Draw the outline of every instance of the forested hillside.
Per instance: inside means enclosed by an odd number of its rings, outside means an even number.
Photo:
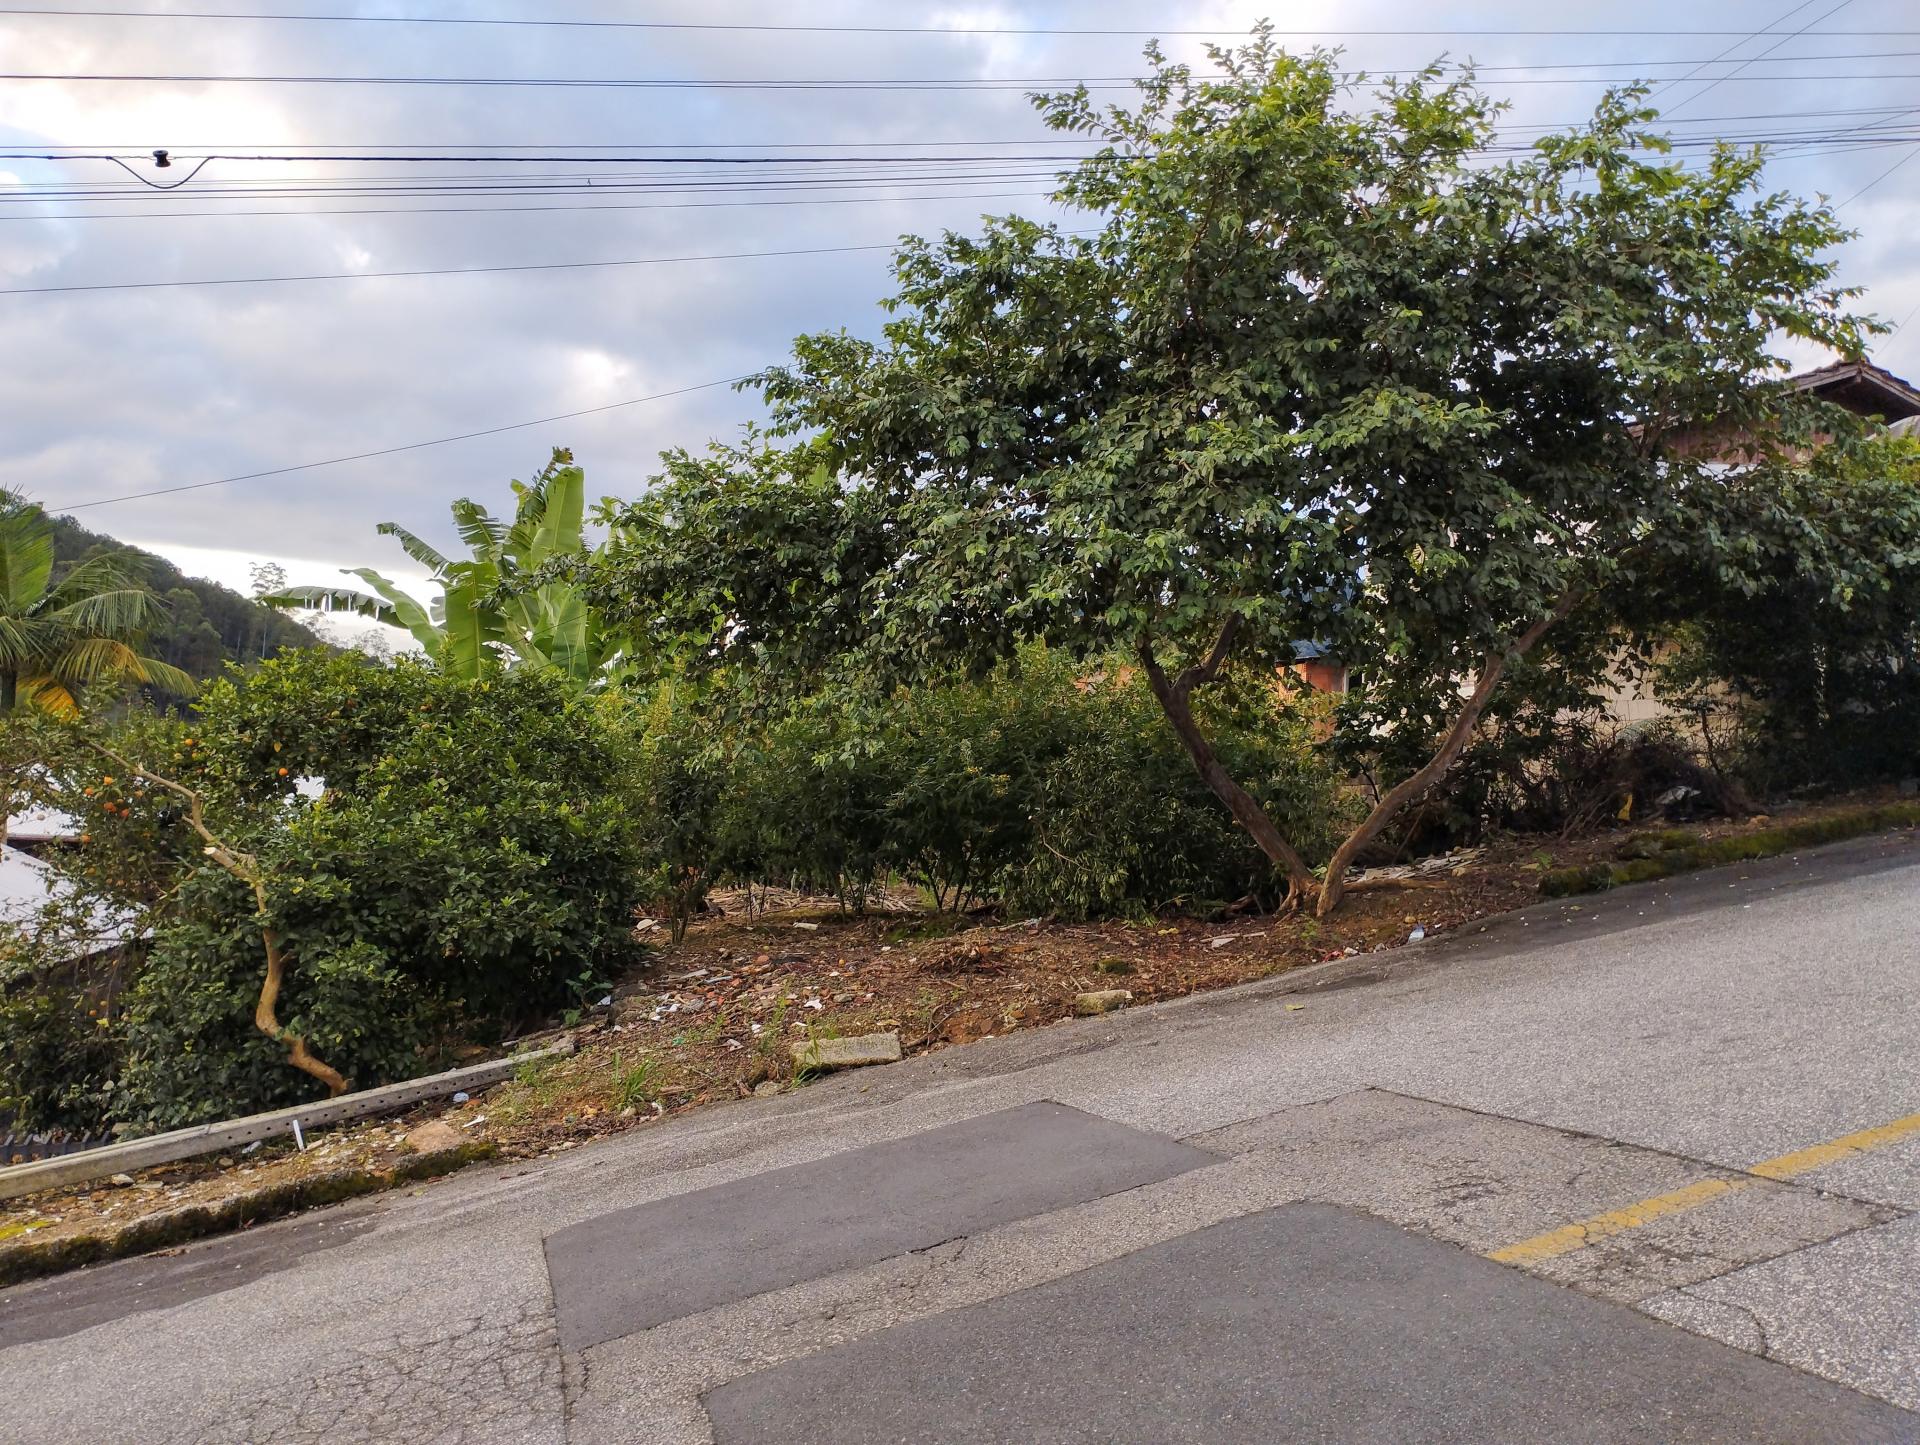
[[[288,615],[263,606],[227,586],[187,576],[164,558],[91,531],[65,517],[55,517],[56,579],[83,559],[99,551],[132,552],[146,564],[148,585],[166,603],[168,620],[152,632],[146,652],[200,679],[216,675],[225,661],[257,659],[272,655],[278,648],[315,646],[323,639]]]

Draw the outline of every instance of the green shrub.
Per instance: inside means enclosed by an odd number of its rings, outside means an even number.
[[[546,1016],[568,999],[570,979],[613,976],[638,955],[632,925],[644,891],[644,831],[636,816],[637,726],[617,698],[582,698],[555,676],[527,667],[460,681],[412,659],[385,669],[347,655],[288,654],[208,689],[189,740],[148,767],[182,781],[202,795],[208,828],[228,846],[255,855],[266,883],[267,917],[260,920],[250,888],[191,849],[156,924],[150,957],[127,992],[116,1111],[123,1120],[161,1128],[313,1098],[319,1083],[287,1065],[287,1050],[253,1026],[265,964],[261,922],[274,928],[289,962],[277,1010],[280,1024],[359,1088],[417,1073],[437,1060],[442,1045]],[[324,778],[324,795],[306,799],[294,787],[302,775]]]
[[[1045,781],[1071,751],[1075,694],[1068,660],[1035,647],[981,679],[903,689],[889,699],[878,735],[891,789],[886,802],[887,857],[893,868],[927,888],[937,909],[957,908],[1000,891],[1034,845],[1036,811]]]
[[[647,906],[667,912],[675,943],[681,939],[690,916],[704,907],[707,893],[719,878],[732,871],[752,876],[752,859],[734,854],[737,841],[725,837],[725,807],[730,787],[728,745],[720,727],[667,686],[645,708],[642,739],[634,755],[631,783],[635,804],[630,824],[639,854],[641,892]]]
[[[891,761],[870,723],[870,713],[854,701],[835,695],[809,698],[782,715],[738,734],[726,774],[720,838],[724,866],[736,874],[832,894],[848,907],[862,907],[887,863]]]
[[[101,1009],[70,988],[51,986],[0,997],[0,1132],[59,1130],[82,1134],[102,1131],[108,1122],[113,1076],[119,1060],[119,1042]]]
[[[1210,905],[1252,894],[1272,899],[1278,882],[1272,866],[1199,778],[1142,680],[1121,667],[1083,686],[1073,682],[1055,697],[1065,719],[1057,750],[1034,779],[1031,843],[1005,880],[1006,903],[1016,912],[1074,918]],[[1286,835],[1297,840],[1310,857],[1326,857],[1343,810],[1335,780],[1308,747],[1307,722],[1291,713],[1276,691],[1252,684],[1235,693],[1204,697],[1202,721],[1232,775],[1257,797]]]

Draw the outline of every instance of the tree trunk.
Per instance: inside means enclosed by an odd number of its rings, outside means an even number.
[[[1345,892],[1344,876],[1356,855],[1408,804],[1425,794],[1446,772],[1461,754],[1508,665],[1531,649],[1554,623],[1565,617],[1579,601],[1579,594],[1569,594],[1548,616],[1537,621],[1509,646],[1488,653],[1472,690],[1434,755],[1425,765],[1386,793],[1363,821],[1339,846],[1329,863],[1316,908],[1316,915],[1323,917],[1337,907]]]
[[[200,794],[184,785],[146,770],[115,751],[96,743],[95,748],[118,764],[124,772],[172,793],[187,804],[187,826],[203,841],[205,855],[225,871],[247,883],[254,894],[261,921],[260,928],[267,968],[255,1009],[255,1025],[263,1033],[288,1048],[288,1063],[325,1084],[331,1097],[346,1093],[351,1087],[347,1078],[312,1054],[303,1038],[287,1031],[276,1019],[277,998],[284,982],[285,962],[278,933],[267,924],[268,903],[262,871],[255,856],[229,848],[206,827]]]
[[[1287,842],[1259,802],[1231,778],[1197,724],[1189,704],[1193,687],[1214,681],[1231,647],[1238,620],[1234,618],[1225,625],[1208,660],[1170,680],[1144,638],[1136,650],[1158,701],[1201,777],[1265,854],[1285,874],[1288,883],[1287,906],[1301,905],[1315,889],[1314,877],[1301,855]]]
[[[263,926],[261,931],[267,959],[267,971],[256,1007],[255,1024],[259,1030],[287,1047],[289,1064],[319,1080],[327,1086],[330,1097],[348,1092],[349,1083],[340,1073],[313,1055],[302,1037],[287,1032],[278,1022],[276,1012],[277,998],[284,979],[284,960],[276,930]],[[263,909],[265,905],[263,888],[256,882],[256,895]]]

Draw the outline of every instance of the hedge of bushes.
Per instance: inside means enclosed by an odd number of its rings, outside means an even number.
[[[1023,914],[1073,918],[1191,908],[1273,891],[1273,870],[1197,776],[1142,680],[1126,667],[1098,667],[1035,647],[984,678],[867,697],[839,692],[810,698],[754,724],[711,728],[702,746],[698,724],[685,717],[653,733],[652,818],[675,823],[663,878],[685,881],[660,893],[672,906],[697,907],[701,886],[729,878],[789,883],[834,895],[857,908],[884,879],[917,883],[937,909],[992,902]],[[1274,689],[1255,687],[1208,698],[1206,722],[1222,754],[1290,834],[1325,855],[1344,806],[1336,780],[1308,746],[1307,721],[1288,710]]]
[[[1198,780],[1143,683],[1131,674],[1034,649],[985,678],[883,694],[839,689],[770,710],[751,697],[661,685],[650,698],[578,694],[553,675],[521,667],[463,681],[411,660],[385,666],[322,651],[288,654],[209,688],[191,721],[140,714],[105,729],[10,721],[10,742],[45,763],[41,791],[86,819],[86,839],[62,864],[82,887],[28,948],[0,949],[0,1113],[22,1127],[161,1129],[296,1102],[320,1093],[318,1080],[289,1066],[287,1047],[255,1027],[269,927],[289,960],[278,1020],[357,1088],[418,1074],[599,994],[641,955],[633,924],[644,909],[684,922],[721,882],[773,882],[819,890],[859,909],[889,880],[919,884],[941,909],[993,902],[1024,915],[1086,916],[1208,906],[1273,889],[1268,864]],[[1217,746],[1292,835],[1329,847],[1341,792],[1271,688],[1207,699]],[[123,990],[107,998],[45,964],[69,956],[96,906],[134,913],[151,931]],[[178,793],[132,774],[131,764],[190,789],[220,844],[256,858],[269,898],[262,917],[246,880],[208,862]]]

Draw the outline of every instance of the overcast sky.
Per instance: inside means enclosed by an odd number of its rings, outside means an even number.
[[[109,162],[0,160],[0,288],[522,265],[874,245],[906,233],[970,228],[982,211],[1048,214],[1034,156],[1060,149],[1017,89],[888,91],[291,84],[0,79],[0,149],[91,148],[133,155],[168,146],[180,159],[149,179],[174,182],[206,151],[555,151],[645,155],[876,154],[994,155],[982,164],[903,163],[884,186],[784,190],[747,166],[684,165],[662,192],[662,166],[217,160],[173,193],[144,192]],[[0,480],[62,511],[70,505],[445,437],[713,382],[781,358],[795,333],[832,327],[874,333],[889,280],[886,252],[872,250],[633,267],[0,296]],[[1405,69],[1443,53],[1480,62],[1488,91],[1512,98],[1515,133],[1578,120],[1609,77],[1657,76],[1685,134],[1782,132],[1775,184],[1832,196],[1861,235],[1843,253],[1844,274],[1891,323],[1920,309],[1920,129],[1920,9],[1907,0],[1611,0],[1593,4],[1090,0],[927,7],[880,3],[615,5],[603,0],[475,0],[470,4],[194,0],[165,8],[828,25],[1239,30],[1264,13],[1285,29],[1327,28],[1357,69]],[[430,76],[702,81],[1124,78],[1139,73],[1141,36],[817,33],[0,15],[0,72],[190,76]],[[556,443],[573,447],[594,492],[633,496],[663,448],[730,434],[757,414],[753,399],[717,387],[568,421],[308,471],[74,511],[75,518],[244,588],[249,560],[279,559],[297,581],[334,581],[341,565],[407,566],[374,524],[390,518],[451,546],[446,503],[467,494],[505,510],[508,478],[528,475]],[[1920,378],[1920,321],[1882,342],[1877,360]],[[1365,34],[1416,28],[1433,31],[1611,30],[1622,34]],[[543,195],[477,194],[511,174]],[[401,178],[433,196],[367,194]],[[1198,39],[1170,39],[1169,50],[1198,58]]]

